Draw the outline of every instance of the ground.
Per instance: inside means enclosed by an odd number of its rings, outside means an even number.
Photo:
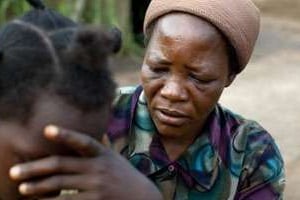
[[[262,16],[262,27],[260,37],[251,61],[244,72],[238,76],[233,85],[226,89],[220,101],[220,103],[250,119],[254,119],[262,124],[272,135],[275,139],[283,155],[286,164],[287,184],[284,199],[291,200],[296,200],[300,199],[300,191],[298,187],[300,184],[300,146],[298,142],[298,136],[300,139],[300,37],[300,21],[294,16],[291,18],[280,18],[273,15]],[[133,63],[131,59],[126,59],[115,71],[119,85],[129,85],[138,84],[139,80],[138,72],[140,67],[141,60],[137,59]]]

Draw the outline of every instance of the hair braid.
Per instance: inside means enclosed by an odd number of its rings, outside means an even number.
[[[34,101],[39,89],[47,87],[55,76],[60,73],[59,60],[51,41],[43,31],[32,25],[18,20],[15,20],[3,27],[3,28],[0,32],[0,51],[2,52],[0,80],[0,118],[14,118],[26,120],[31,113],[31,106]]]
[[[21,19],[12,21],[3,27],[0,32],[0,119],[6,120],[15,119],[24,122],[29,118],[33,111],[33,107],[38,95],[46,91],[49,91],[61,96],[64,100],[84,112],[107,107],[112,102],[115,92],[116,85],[113,79],[109,69],[108,57],[113,53],[117,53],[121,46],[121,33],[116,29],[108,31],[100,28],[80,27],[75,23],[56,12],[46,9],[44,10],[33,10],[24,15]]]
[[[56,53],[56,51],[52,43],[52,42],[46,34],[45,32],[44,32],[40,29],[33,25],[29,23],[18,20],[15,20],[11,23],[14,23],[32,30],[34,32],[40,37],[42,42],[45,44],[45,48],[48,50],[50,55],[53,60],[53,66],[56,72],[56,74],[59,74],[60,70],[59,64],[60,65],[59,59]]]

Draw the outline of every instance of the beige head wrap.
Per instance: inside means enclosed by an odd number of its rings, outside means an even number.
[[[254,48],[254,46],[258,36],[260,25],[260,18],[259,11],[251,0],[152,0],[146,14],[144,25],[144,33],[146,34],[150,24],[163,15],[173,12],[183,12],[198,16],[208,21],[218,28],[228,39],[234,49],[235,49],[239,65],[239,72],[243,70],[247,64],[250,58]]]

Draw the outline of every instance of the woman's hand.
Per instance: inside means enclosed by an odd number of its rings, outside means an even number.
[[[45,130],[45,135],[47,139],[67,146],[79,153],[83,157],[70,157],[54,156],[31,162],[14,166],[10,171],[10,175],[12,179],[20,183],[19,190],[22,195],[30,197],[40,197],[40,199],[63,200],[63,199],[74,200],[102,200],[100,199],[111,200],[128,199],[132,200],[136,199],[144,200],[149,199],[153,200],[158,199],[162,199],[158,189],[143,175],[135,169],[120,155],[105,147],[94,139],[84,134],[77,133],[73,131],[67,130],[53,126],[48,126]],[[70,190],[78,192],[72,192],[66,196],[62,195],[57,197],[45,198],[48,194],[60,192],[62,190]]]

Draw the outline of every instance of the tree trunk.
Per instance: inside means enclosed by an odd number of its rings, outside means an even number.
[[[116,5],[118,24],[123,33],[123,48],[124,52],[130,51],[133,46],[134,43],[132,35],[132,30],[130,17],[131,0],[114,0],[119,2]]]
[[[133,39],[133,34],[131,24],[131,0],[93,0],[98,3],[96,3],[98,7],[95,14],[95,19],[94,23],[104,25],[111,26],[115,26],[119,28],[122,32],[123,39],[123,43],[122,54],[129,54],[135,51],[136,51],[137,47]]]
[[[74,12],[73,13],[71,17],[74,21],[78,21],[82,16],[83,10],[85,9],[86,5],[86,0],[77,0],[75,4]]]

